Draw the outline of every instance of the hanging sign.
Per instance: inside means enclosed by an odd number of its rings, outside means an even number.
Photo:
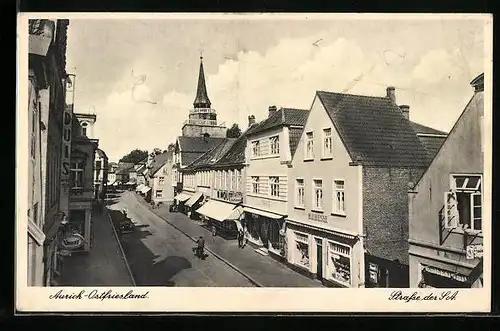
[[[84,237],[77,233],[72,233],[68,234],[64,237],[63,238],[60,243],[61,248],[62,248],[69,251],[76,250],[82,247],[85,242],[85,241]]]

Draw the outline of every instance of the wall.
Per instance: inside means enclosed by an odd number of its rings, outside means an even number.
[[[358,166],[350,166],[351,159],[344,145],[337,134],[327,113],[319,99],[315,98],[306,124],[292,162],[292,166],[289,170],[288,211],[289,218],[298,221],[318,222],[317,226],[324,224],[343,230],[361,233],[359,209],[360,183],[360,174]],[[343,179],[345,183],[345,216],[333,214],[333,179]],[[320,213],[311,211],[313,202],[313,178],[322,179],[324,212]],[[332,128],[332,159],[321,159],[321,147],[323,143],[322,132],[326,128]],[[304,161],[305,155],[305,133],[312,130],[314,134],[314,149],[315,157],[313,161]],[[296,178],[303,178],[305,186],[304,198],[305,208],[295,208]],[[309,213],[323,215],[327,218],[322,222],[309,220]]]
[[[182,135],[184,136],[195,137],[200,137],[204,134],[207,133],[212,137],[220,137],[225,138],[226,136],[227,129],[226,127],[214,126],[209,126],[189,125],[187,124],[182,127]]]
[[[152,193],[152,197],[153,201],[157,202],[162,201],[173,201],[173,192],[171,188],[172,179],[172,175],[170,162],[168,162],[160,168],[155,175],[153,180]],[[156,198],[156,190],[162,190],[162,198]],[[164,177],[163,184],[160,184],[159,177]]]
[[[284,139],[282,127],[249,136],[245,152],[245,157],[248,164],[246,171],[246,198],[245,205],[267,210],[286,215],[287,211],[288,179],[288,169],[286,164],[281,164],[281,154],[270,156],[269,155],[256,158],[252,157],[252,140],[265,139],[275,135],[279,135],[279,147],[280,151],[289,149],[289,141]],[[279,197],[270,196],[270,189],[268,183],[268,176],[279,176]],[[264,191],[260,194],[252,193],[252,176],[260,176],[260,181],[259,185]],[[269,151],[269,146],[263,147],[263,152]]]
[[[371,255],[383,258],[389,260],[397,259],[404,264],[408,264],[408,197],[407,193],[409,188],[408,184],[411,182],[415,183],[423,171],[422,169],[386,168],[363,167],[363,217],[366,247]]]
[[[414,188],[413,193],[409,193],[409,205],[410,213],[409,234],[410,240],[421,243],[421,245],[411,245],[411,249],[415,254],[424,255],[431,257],[465,261],[470,264],[478,263],[478,260],[465,260],[464,239],[463,231],[457,229],[450,232],[445,230],[443,243],[440,242],[440,231],[439,213],[444,205],[444,193],[450,189],[450,173],[474,173],[479,174],[483,173],[484,159],[482,148],[482,125],[484,110],[484,97],[483,92],[478,92],[472,98],[428,169]],[[412,266],[410,266],[411,284],[416,285],[419,271],[417,266],[418,258],[415,258]],[[482,233],[480,233],[468,243],[482,244]],[[459,251],[458,256],[453,257],[447,249]]]

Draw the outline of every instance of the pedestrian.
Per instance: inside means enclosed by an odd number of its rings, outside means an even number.
[[[216,236],[217,229],[216,229],[215,225],[212,225],[212,236]]]
[[[244,234],[242,229],[239,229],[238,234],[238,246],[239,248],[243,248],[244,238]]]
[[[200,236],[198,240],[197,241],[197,253],[198,257],[203,258],[204,258],[204,248],[205,242],[203,236]]]

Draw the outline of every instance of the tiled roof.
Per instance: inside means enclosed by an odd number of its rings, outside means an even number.
[[[201,168],[209,166],[213,164],[219,160],[221,156],[222,156],[230,149],[233,144],[237,139],[235,138],[226,138],[217,145],[205,153],[200,156],[190,164],[187,168],[192,170]]]
[[[307,120],[309,114],[309,110],[302,109],[286,108],[281,108],[276,111],[269,117],[253,126],[251,130],[249,130],[249,134],[253,134],[257,133],[277,127],[283,125],[300,126],[304,126]]]
[[[171,151],[167,151],[160,154],[155,155],[153,161],[151,162],[150,169],[148,173],[151,177],[155,175],[160,169],[168,160],[173,158],[173,152]]]
[[[417,137],[409,121],[404,116],[397,105],[388,98],[356,95],[318,91],[317,95],[327,111],[352,159],[365,165],[382,166],[417,167],[426,167],[430,161],[426,150]]]
[[[104,159],[108,159],[108,158],[105,152],[104,151],[100,149],[96,149],[96,151],[99,155],[100,157]]]
[[[445,135],[447,135],[447,133],[430,127],[425,126],[421,124],[411,121],[410,120],[410,124],[415,132],[418,134],[419,133],[426,134]]]
[[[178,136],[178,140],[180,147],[181,152],[203,152],[203,153],[212,148],[225,139],[226,138],[210,137],[206,138],[202,137],[192,137]]]
[[[302,128],[290,128],[289,131],[289,140],[291,156],[293,157],[296,150],[301,137],[302,133],[304,129]]]
[[[423,145],[426,150],[427,150],[429,159],[432,160],[439,150],[446,139],[446,137],[437,137],[419,136],[418,138]]]
[[[130,169],[134,167],[134,163],[120,162],[118,163],[118,167],[116,170],[116,174],[122,174],[126,173],[130,171]]]

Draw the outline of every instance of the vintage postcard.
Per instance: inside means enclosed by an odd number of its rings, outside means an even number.
[[[204,312],[489,312],[491,302],[492,20],[491,14],[160,14],[20,13],[18,19],[18,88],[16,184],[16,308],[18,312],[142,312],[163,313]]]

